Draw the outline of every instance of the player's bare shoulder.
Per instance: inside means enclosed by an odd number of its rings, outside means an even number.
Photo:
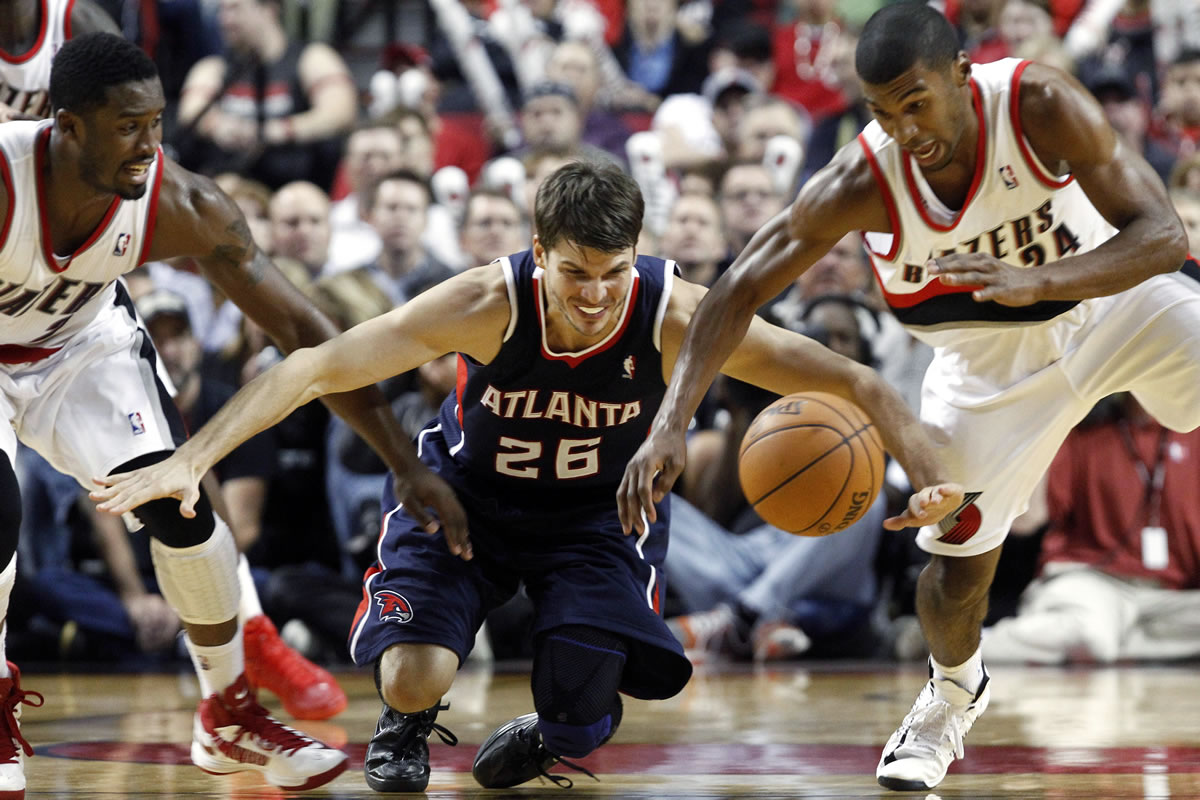
[[[843,146],[826,166],[816,172],[802,187],[792,206],[788,230],[793,239],[819,238],[836,240],[852,230],[866,230],[884,233],[890,232],[890,223],[886,204],[870,160],[857,138]]]
[[[238,269],[246,260],[254,244],[248,224],[234,202],[209,178],[193,173],[168,158],[164,158],[162,183],[159,192],[156,229],[149,257],[152,261],[187,256],[206,260],[208,266],[219,269],[222,264]]]
[[[1101,106],[1076,78],[1054,67],[1032,62],[1022,72],[1018,86],[1021,131],[1044,164],[1059,175],[1070,171],[1070,165],[1106,160],[1110,157],[1116,144],[1115,133],[1107,121]]]

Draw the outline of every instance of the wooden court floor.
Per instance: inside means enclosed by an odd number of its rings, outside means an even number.
[[[657,703],[627,700],[624,722],[615,739],[583,762],[599,776],[599,783],[579,774],[570,791],[535,781],[515,790],[483,791],[473,782],[469,769],[477,747],[497,724],[532,709],[526,676],[518,669],[465,669],[448,697],[452,708],[438,719],[460,737],[458,748],[431,743],[433,774],[428,798],[567,796],[653,798],[973,798],[1200,798],[1200,666],[1049,669],[995,667],[991,705],[967,739],[967,760],[956,763],[936,793],[892,793],[877,787],[873,775],[880,747],[909,708],[925,677],[920,667],[843,663],[794,665],[768,669],[704,664],[681,696]],[[46,694],[44,708],[25,708],[24,731],[38,753],[27,763],[28,799],[98,800],[112,798],[227,798],[231,800],[272,800],[289,796],[252,776],[210,777],[188,764],[187,747],[197,690],[188,674],[86,675],[29,672],[23,675],[23,686]],[[332,721],[295,726],[349,751],[353,767],[327,788],[302,795],[343,800],[377,797],[364,783],[360,764],[380,706],[367,674],[347,671],[339,675],[352,701],[348,710]]]

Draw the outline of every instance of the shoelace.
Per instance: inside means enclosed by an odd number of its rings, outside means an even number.
[[[422,720],[420,724],[420,728],[426,739],[432,733],[436,733],[444,744],[451,746],[457,746],[458,740],[455,734],[445,727],[435,721],[437,713],[450,709],[450,704],[438,704],[425,712],[421,712]]]
[[[272,718],[267,709],[255,701],[251,700],[235,709],[230,709],[240,729],[239,733],[230,743],[236,745],[248,732],[286,753],[292,753],[310,744],[312,740]]]
[[[8,762],[16,759],[16,749],[11,742],[19,742],[23,751],[26,756],[33,756],[33,748],[23,736],[15,712],[19,704],[23,704],[33,707],[41,707],[44,703],[44,696],[38,692],[22,690],[15,686],[3,702],[3,718],[8,727],[11,737],[0,737],[0,762]],[[38,702],[33,702],[30,698],[36,698]]]
[[[533,746],[531,757],[537,759],[537,751],[541,750],[553,760],[544,767],[538,759],[538,770],[540,778],[548,780],[561,788],[568,789],[573,787],[573,781],[567,776],[548,773],[549,768],[559,764],[582,773],[598,782],[600,781],[590,770],[565,758],[549,753],[539,741],[534,741],[529,735],[535,728],[518,728],[515,732],[516,738]]]
[[[960,708],[943,699],[935,697],[929,703],[919,708],[913,709],[905,719],[904,723],[913,735],[904,744],[906,749],[920,750],[930,755],[935,755],[940,747],[944,736],[949,733],[956,757],[961,760],[965,754],[963,741],[967,730]]]

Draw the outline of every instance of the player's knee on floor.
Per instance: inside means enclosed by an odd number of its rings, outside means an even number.
[[[191,519],[181,516],[179,509],[179,501],[173,498],[161,498],[144,503],[131,513],[144,525],[147,532],[166,546],[172,548],[186,548],[199,545],[210,539],[214,530],[214,513],[207,497],[201,489],[201,497],[195,508],[197,514]],[[171,455],[171,451],[160,451],[138,457],[115,468],[112,473],[126,472],[160,462]]]
[[[536,643],[532,683],[535,706],[539,716],[539,728],[544,744],[551,753],[570,758],[583,758],[608,740],[616,730],[621,720],[621,705],[618,693],[627,656],[627,645],[621,637],[603,630],[586,626],[563,626],[542,634]]]

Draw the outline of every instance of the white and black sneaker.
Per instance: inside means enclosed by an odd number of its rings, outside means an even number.
[[[952,760],[964,757],[964,738],[978,716],[986,710],[990,697],[990,680],[986,670],[978,691],[973,694],[951,681],[931,678],[922,690],[909,713],[885,745],[877,770],[877,783],[886,788],[899,791],[929,791],[943,781]]]

